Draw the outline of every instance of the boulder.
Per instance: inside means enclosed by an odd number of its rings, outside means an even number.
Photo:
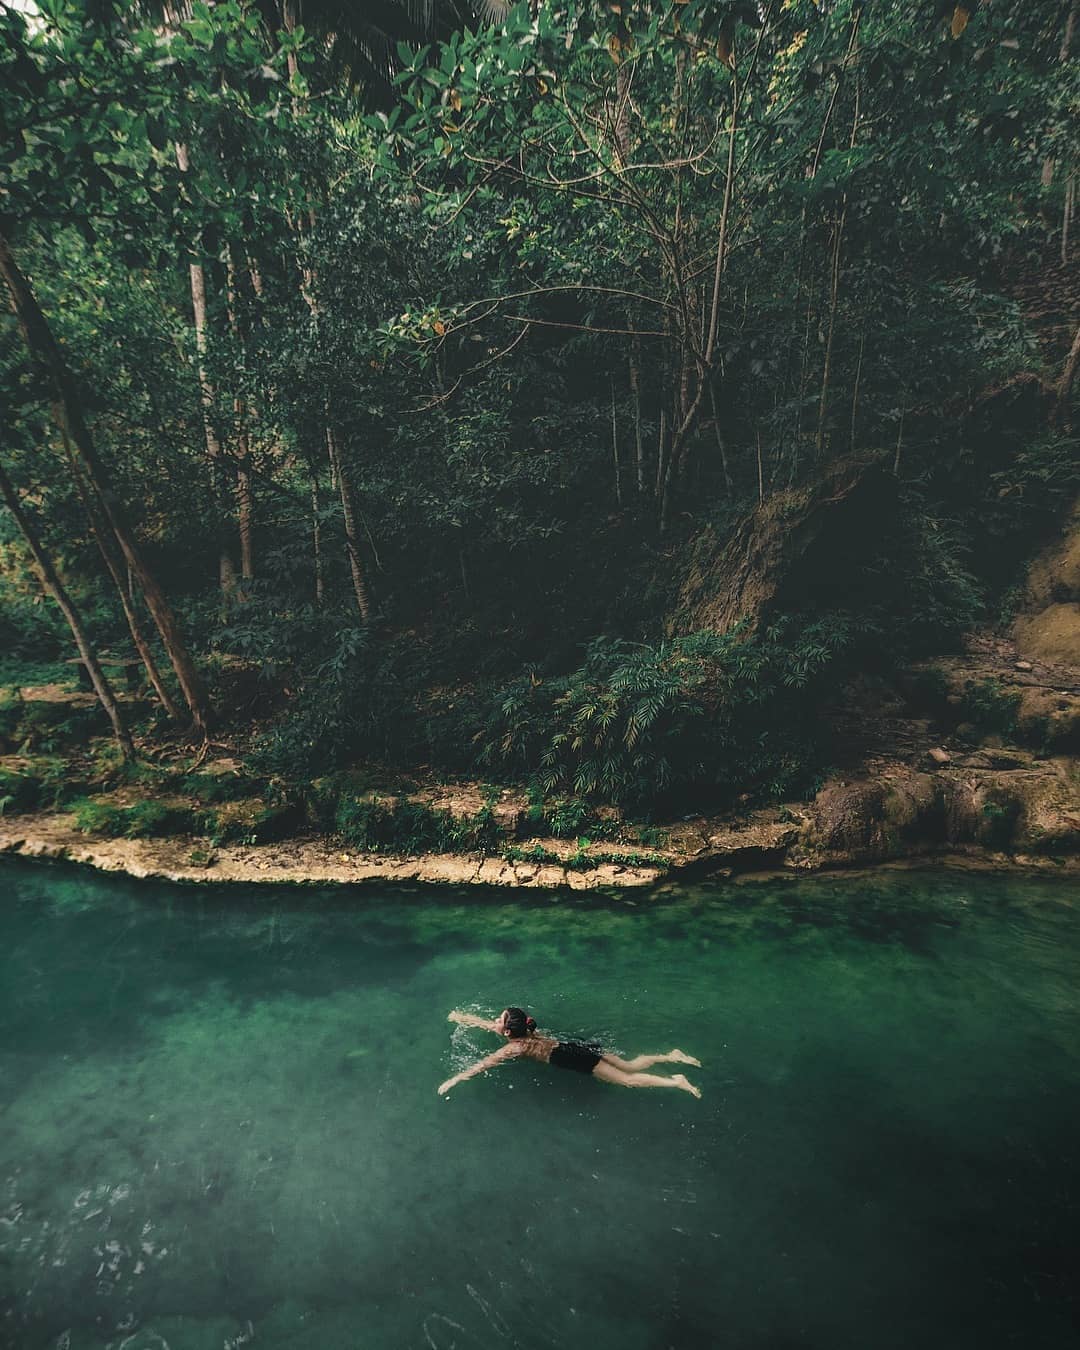
[[[777,492],[750,512],[723,545],[710,530],[700,535],[691,550],[668,627],[671,635],[708,629],[724,633],[743,620],[752,625],[774,613],[794,613],[809,604],[816,609],[827,608],[829,594],[844,595],[859,559],[873,557],[880,546],[882,535],[896,517],[896,480],[880,463],[851,458],[840,462],[814,486]]]

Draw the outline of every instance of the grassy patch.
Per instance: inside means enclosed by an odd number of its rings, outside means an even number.
[[[95,798],[84,797],[72,803],[69,809],[78,830],[83,833],[118,838],[159,837],[196,832],[198,823],[194,818],[191,808],[185,804],[148,799],[131,805],[124,805]]]
[[[76,668],[66,660],[36,661],[3,656],[0,660],[0,688],[7,687],[16,688],[54,684],[65,688],[76,689],[77,683]]]
[[[586,872],[606,864],[638,868],[663,866],[666,860],[657,854],[632,851],[606,851],[588,852],[588,840],[582,840],[575,852],[568,856],[558,854],[538,843],[529,847],[513,846],[504,849],[502,856],[509,862],[527,862],[553,865],[573,871]]]
[[[404,797],[386,798],[372,796],[364,798],[343,797],[338,801],[334,817],[334,828],[346,844],[365,852],[387,851],[406,854],[430,852],[470,852],[493,850],[502,841],[503,833],[494,816],[492,805],[488,802],[472,816],[461,817],[444,810],[437,810]]]

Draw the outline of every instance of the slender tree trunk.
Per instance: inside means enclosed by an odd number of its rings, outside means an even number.
[[[902,443],[904,424],[906,413],[906,409],[902,409],[898,428],[898,432],[893,465],[893,472],[895,476],[899,477],[902,451]]]
[[[0,496],[15,520],[35,560],[44,588],[53,597],[67,622],[96,694],[109,719],[116,741],[124,760],[135,758],[135,749],[116,698],[102,669],[78,612],[43,547],[32,522],[23,509],[6,471],[0,465]]]
[[[83,414],[76,387],[45,317],[29,285],[17,265],[4,236],[0,234],[0,269],[11,296],[28,349],[49,373],[56,394],[51,408],[58,427],[74,448],[86,471],[87,479],[131,571],[138,580],[150,612],[159,631],[192,716],[195,728],[202,737],[207,737],[211,710],[203,683],[188,652],[172,610],[156,579],[146,564],[125,519],[119,503],[108,487],[107,478]]]
[[[657,470],[655,490],[656,498],[660,499],[665,478],[666,409],[661,409],[659,421],[657,448]]]
[[[735,176],[735,152],[738,106],[738,80],[733,70],[731,86],[731,117],[729,131],[725,183],[715,261],[709,327],[704,356],[705,366],[711,365],[717,335],[721,286],[726,261],[728,224]]]
[[[629,363],[629,380],[632,398],[634,422],[636,479],[637,491],[640,496],[645,494],[645,457],[643,437],[640,383],[640,338],[636,336],[632,339]],[[628,327],[632,327],[632,323],[628,319]]]
[[[245,599],[249,591],[249,584],[254,578],[253,525],[254,511],[250,440],[246,400],[238,394],[234,399],[234,412],[237,444],[236,477],[237,516],[240,546],[242,587],[240,597]],[[243,267],[235,262],[230,251],[228,270],[228,322],[242,355],[246,355],[244,335],[241,329],[241,314],[239,306],[238,277],[242,275]],[[254,272],[249,269],[253,289],[257,290]]]
[[[819,460],[824,448],[825,428],[839,292],[840,265],[848,199],[845,191],[835,228],[831,275],[830,301],[825,354],[819,404],[816,451]],[[848,150],[853,150],[856,145],[860,119],[861,87],[858,71],[856,67],[854,109]],[[852,33],[848,49],[848,59],[858,54],[858,28],[861,11],[857,10],[853,22]]]
[[[710,381],[709,391],[716,439],[725,483],[726,495],[730,497],[732,492],[732,482],[730,474],[724,438],[721,431],[715,389]]]
[[[124,577],[106,526],[102,521],[93,501],[70,443],[65,438],[65,450],[71,473],[100,553],[117,589],[133,643],[160,704],[174,722],[183,721],[182,714],[163,680],[137,612],[131,568]]]
[[[819,460],[824,450],[825,427],[832,362],[836,315],[838,304],[841,247],[846,214],[846,205],[836,221],[831,263],[830,284],[830,295],[825,350],[819,401],[816,440],[816,455]]]
[[[623,504],[621,467],[618,449],[616,399],[614,378],[611,382],[611,423],[616,497],[617,505],[621,508]]]
[[[241,559],[241,574],[245,592],[255,575],[253,537],[254,500],[250,467],[249,435],[245,429],[240,436],[240,456],[237,468],[238,519]],[[242,400],[238,415],[246,415]]]
[[[1076,184],[1075,173],[1070,172],[1066,184],[1064,199],[1060,257],[1063,264],[1067,264],[1069,251],[1069,238],[1075,203],[1075,190]]]
[[[295,0],[282,0],[281,7],[283,29],[290,34],[295,31],[297,24],[297,12]],[[298,73],[298,63],[294,52],[288,52],[287,57],[287,68],[291,79],[295,78]]]
[[[219,499],[218,506],[226,516],[232,513],[223,510],[225,464],[223,450],[213,423],[214,391],[206,363],[207,345],[207,309],[205,271],[201,263],[191,262],[188,267],[196,343],[196,359],[205,442],[215,482],[215,493]],[[236,593],[236,573],[223,526],[219,523],[218,554],[219,581],[223,609],[227,610]],[[189,172],[190,162],[187,146],[177,141],[175,145],[175,156],[181,173]]]
[[[355,509],[348,471],[336,433],[327,425],[325,434],[329,455],[338,487],[342,506],[347,552],[357,607],[362,621],[366,624],[370,620],[371,608],[370,596],[359,549]]]
[[[629,99],[631,80],[631,67],[623,60],[616,69],[615,88],[616,103],[614,117],[614,139],[619,169],[625,169],[630,160],[629,131]]]
[[[854,450],[856,446],[857,412],[866,333],[864,327],[860,336],[860,342],[855,374],[852,400],[850,432],[850,449]]]
[[[757,472],[758,482],[758,498],[759,504],[763,502],[764,496],[763,468],[761,438],[760,430],[755,427]]]
[[[312,538],[315,575],[315,601],[317,606],[321,608],[324,602],[324,582],[321,537],[321,509],[319,485],[317,474],[313,471],[311,477]]]

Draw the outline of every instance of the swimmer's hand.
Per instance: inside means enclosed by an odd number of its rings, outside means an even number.
[[[459,1083],[476,1076],[506,1061],[512,1053],[510,1047],[501,1047],[500,1049],[443,1082],[437,1090],[439,1095],[446,1095],[452,1087]]]
[[[497,1024],[493,1021],[474,1014],[453,1009],[448,1015],[448,1020],[462,1025],[497,1032],[498,1028]]]

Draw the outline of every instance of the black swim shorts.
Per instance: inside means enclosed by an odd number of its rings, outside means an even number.
[[[554,1066],[590,1074],[601,1059],[601,1054],[589,1046],[575,1042],[558,1043],[552,1051],[549,1062]]]

